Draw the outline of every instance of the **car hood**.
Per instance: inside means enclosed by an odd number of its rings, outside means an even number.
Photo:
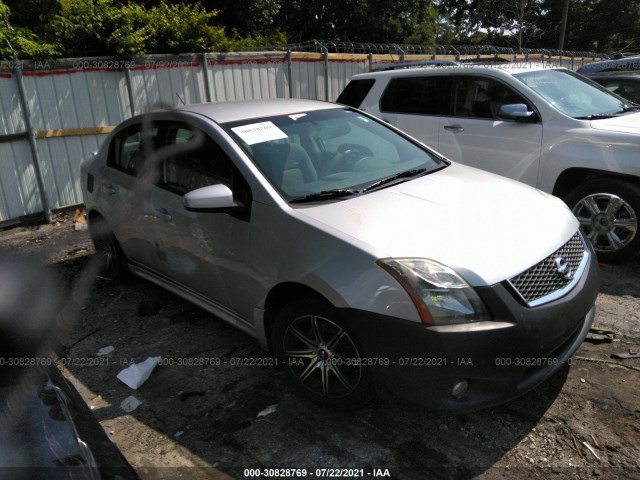
[[[354,244],[363,242],[374,248],[372,253],[379,257],[413,257],[430,258],[453,268],[474,286],[491,285],[516,275],[542,260],[566,243],[578,228],[577,220],[559,199],[515,181],[455,163],[441,171],[371,193],[323,204],[296,208],[297,213],[337,235]]]
[[[629,114],[605,119],[591,120],[591,126],[594,129],[612,132],[627,133],[638,135],[640,135],[640,113]]]

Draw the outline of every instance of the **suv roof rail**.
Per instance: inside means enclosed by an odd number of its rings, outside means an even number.
[[[453,66],[458,65],[461,63],[456,61],[450,60],[428,60],[426,61],[406,62],[402,63],[382,64],[376,66],[371,69],[372,72],[385,71],[404,69],[415,68],[437,67],[440,66]]]

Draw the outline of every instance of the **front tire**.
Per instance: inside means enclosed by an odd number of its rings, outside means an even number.
[[[347,409],[362,405],[372,399],[374,394],[370,371],[363,360],[362,352],[355,337],[343,324],[336,309],[327,303],[314,298],[294,300],[285,306],[278,314],[273,332],[273,344],[275,353],[285,365],[290,377],[305,396],[316,402],[333,407]]]
[[[601,261],[614,263],[629,260],[640,253],[640,234],[638,234],[638,224],[640,217],[640,188],[631,183],[615,179],[592,179],[579,186],[567,195],[565,202],[573,212],[580,222],[582,228],[594,247]]]

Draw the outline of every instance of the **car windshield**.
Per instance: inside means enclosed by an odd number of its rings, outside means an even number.
[[[630,106],[627,101],[580,75],[567,70],[557,70],[549,69],[513,74],[516,78],[542,96],[551,104],[563,113],[574,118],[587,119],[605,118],[626,113]]]
[[[243,148],[255,164],[288,201],[297,202],[322,200],[359,194],[426,174],[447,164],[442,160],[400,134],[363,114],[348,109],[336,108],[234,122],[223,125]]]

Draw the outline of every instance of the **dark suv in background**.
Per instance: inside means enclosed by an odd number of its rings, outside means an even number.
[[[613,93],[633,102],[640,104],[640,56],[630,56],[588,64],[578,70],[578,72],[588,77],[606,88]]]

